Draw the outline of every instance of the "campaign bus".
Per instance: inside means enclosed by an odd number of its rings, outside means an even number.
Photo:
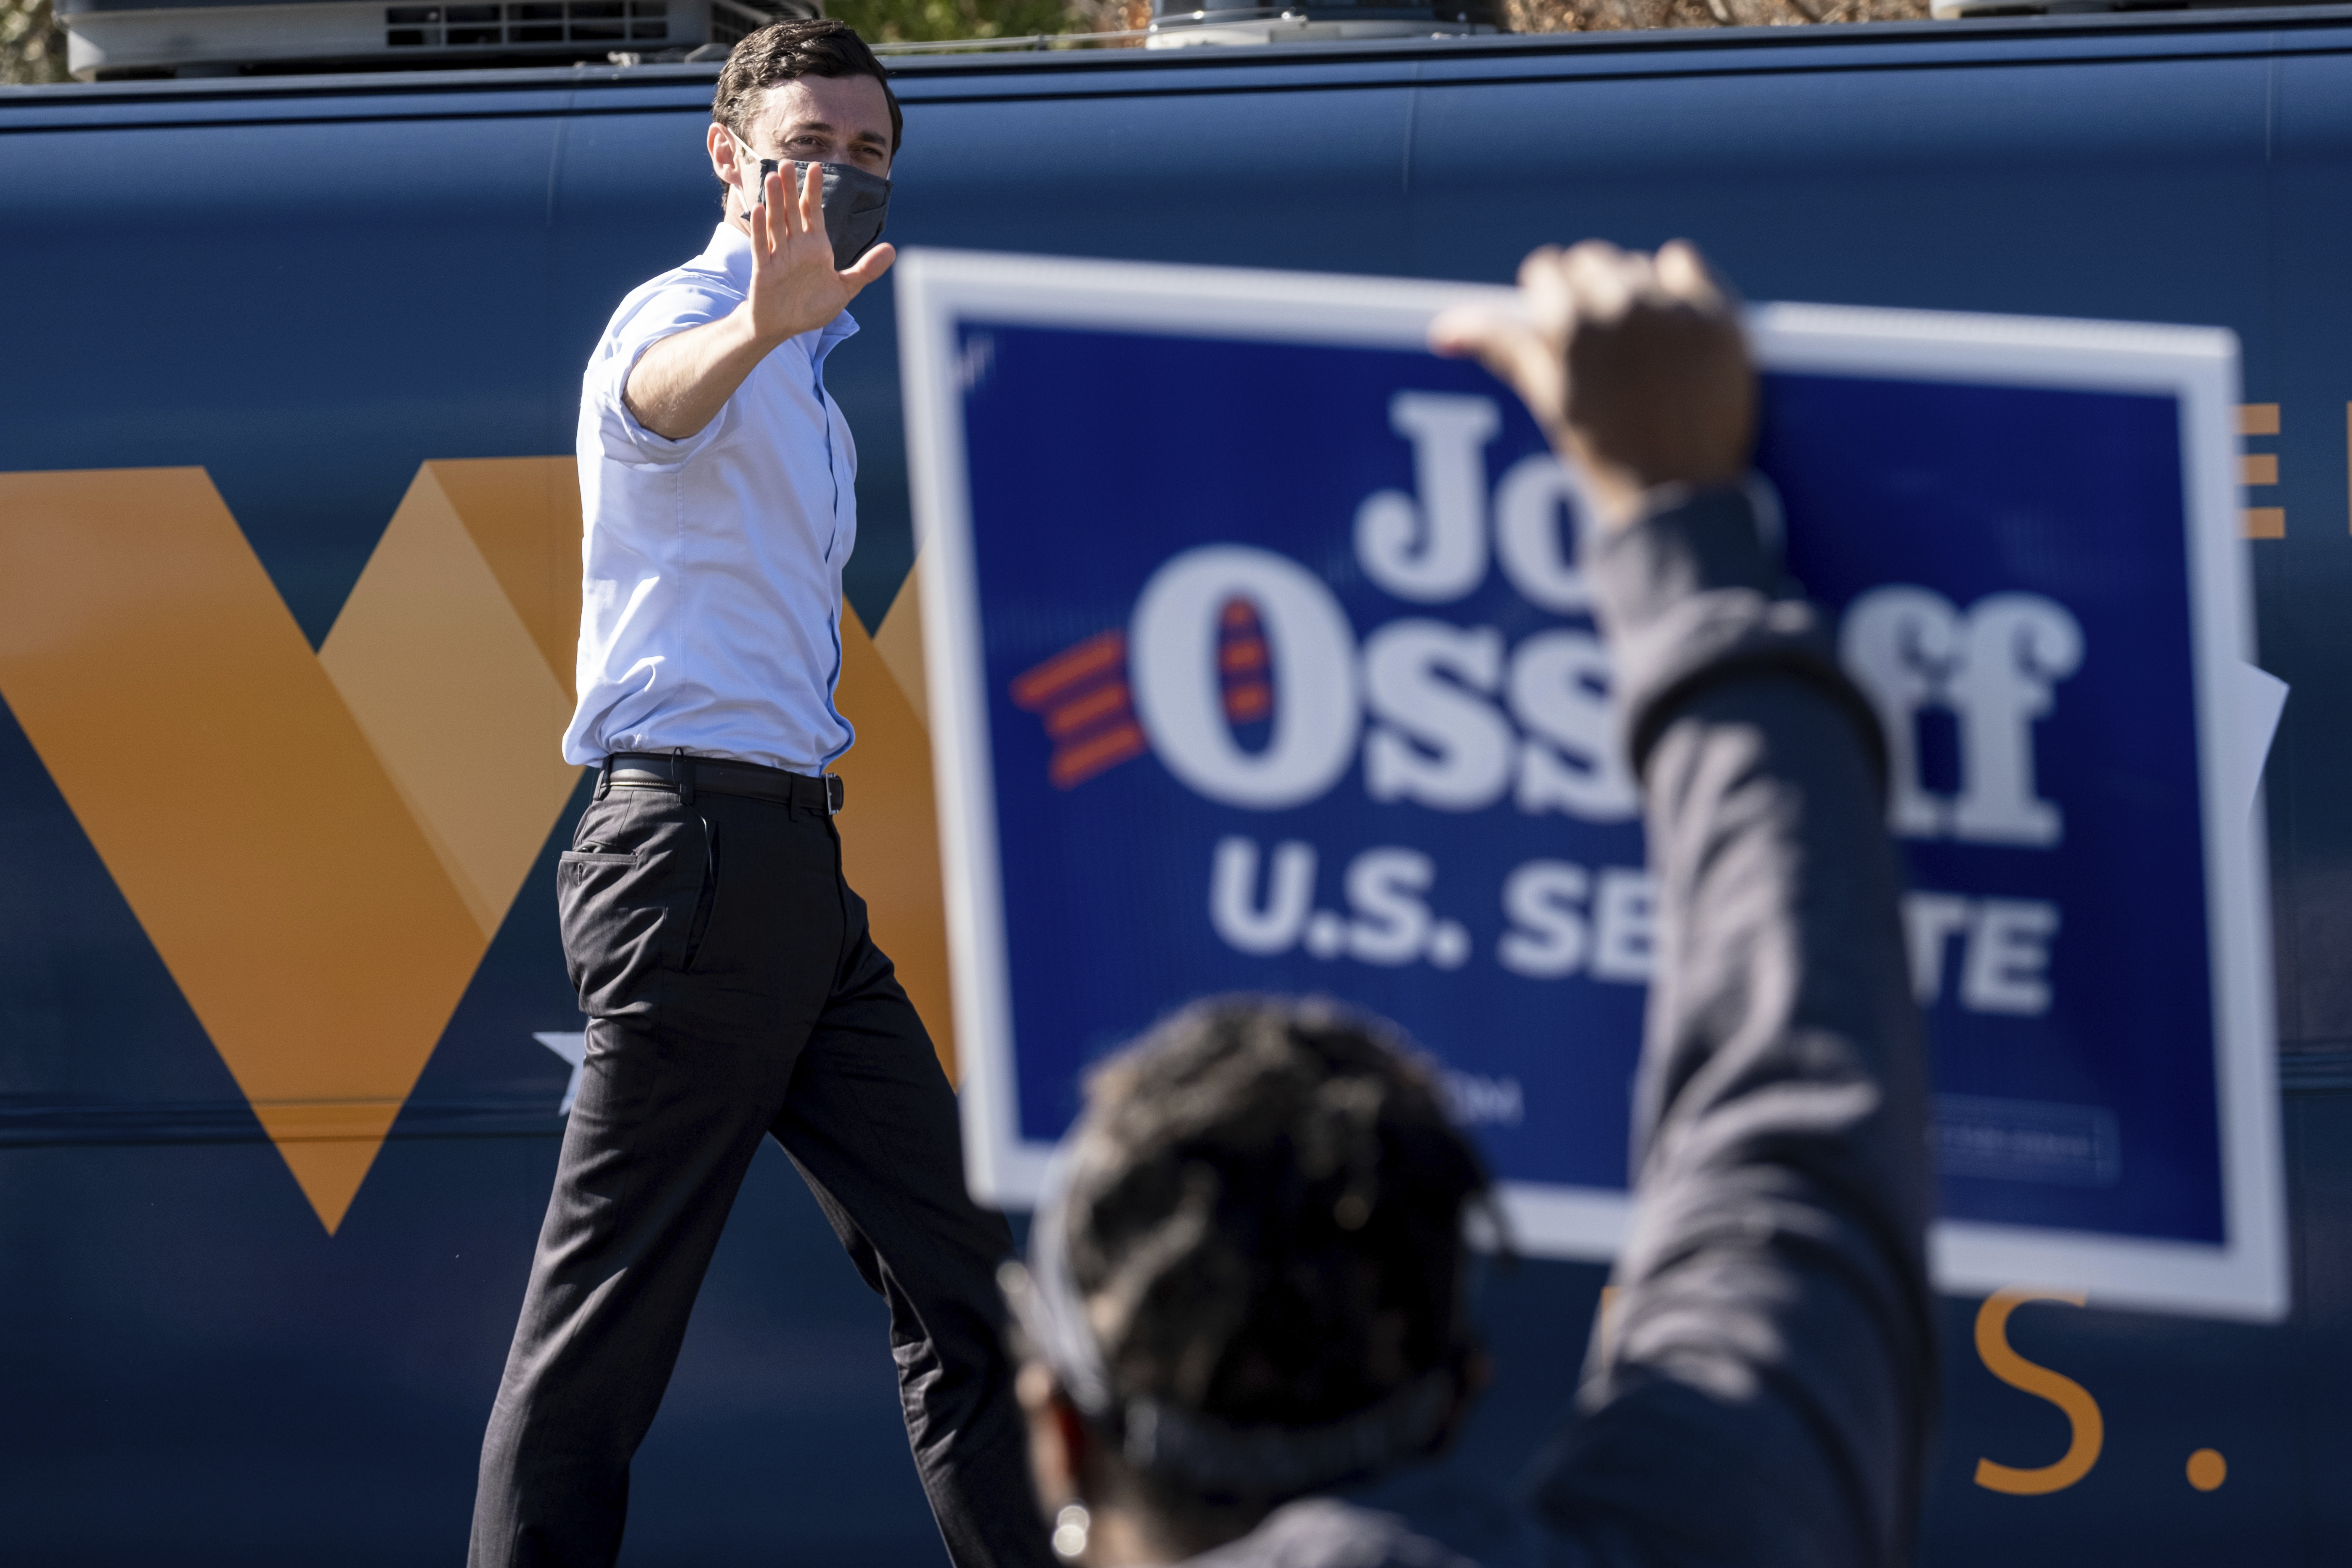
[[[1924,24],[894,58],[907,123],[887,237],[909,251],[824,370],[857,441],[859,531],[843,627],[846,867],[964,1094],[978,1188],[1020,1223],[1083,1068],[1181,993],[1273,978],[1383,1005],[1422,1036],[1510,1191],[1516,1256],[1485,1271],[1479,1316],[1502,1374],[1445,1459],[1368,1493],[1469,1553],[1503,1561],[1513,1477],[1570,1408],[1622,1214],[1629,1057],[1647,975],[1640,837],[1570,559],[1573,484],[1484,373],[1413,346],[1433,302],[1503,284],[1538,242],[1696,240],[1746,295],[1768,380],[1763,468],[1790,518],[1789,550],[1892,731],[1914,974],[1937,1054],[1945,1415],[1920,1554],[1925,1563],[2331,1563],[2352,1527],[2352,988],[2348,767],[2352,652],[2352,310],[2337,278],[2352,229],[2352,6]],[[553,868],[589,787],[554,750],[572,700],[581,515],[572,453],[582,367],[620,297],[702,247],[719,208],[701,147],[715,67],[651,66],[122,82],[0,92],[0,1541],[27,1563],[421,1563],[462,1549],[478,1458],[583,1054],[553,918]],[[764,1150],[745,1185],[633,1484],[626,1561],[938,1562],[893,1393],[884,1315],[785,1160]],[[1058,921],[1105,944],[1103,966],[1039,1003],[1020,943]],[[1849,466],[1954,548],[1870,553]],[[1565,1007],[1592,1052],[1475,1056],[1447,1019],[1517,1042]],[[1115,944],[1133,911],[1165,925],[1158,968]],[[1078,526],[1105,496],[1135,528]]]

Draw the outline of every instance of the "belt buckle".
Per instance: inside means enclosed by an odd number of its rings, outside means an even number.
[[[843,781],[838,775],[822,774],[826,801],[826,810],[828,816],[837,815],[843,808],[845,795]]]

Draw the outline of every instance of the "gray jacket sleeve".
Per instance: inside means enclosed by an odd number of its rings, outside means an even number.
[[[1839,670],[1816,611],[1785,589],[1748,491],[1658,493],[1645,519],[1588,553],[1638,777],[1659,900],[1656,963],[1636,1098],[1633,1221],[1591,1349],[1576,1420],[1538,1468],[1533,1498],[1563,1563],[1878,1565],[1908,1560],[1937,1397],[1932,1306],[1923,1259],[1931,1192],[1925,1136],[1926,1065],[1899,934],[1897,862],[1885,830],[1881,739],[1867,704]]]

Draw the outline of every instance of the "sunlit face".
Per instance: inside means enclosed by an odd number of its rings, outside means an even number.
[[[893,152],[889,106],[881,82],[868,75],[810,76],[764,89],[740,141],[723,126],[712,125],[709,140],[713,166],[720,180],[743,194],[730,204],[730,213],[757,205],[760,158],[849,164],[887,178],[891,169]]]

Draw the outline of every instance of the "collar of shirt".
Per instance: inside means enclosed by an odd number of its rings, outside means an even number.
[[[697,262],[727,278],[736,291],[748,300],[751,290],[753,258],[751,237],[730,222],[723,219],[716,227],[710,243]],[[845,309],[822,327],[814,330],[814,341],[808,345],[811,361],[821,375],[823,361],[836,344],[859,331],[858,323]]]

